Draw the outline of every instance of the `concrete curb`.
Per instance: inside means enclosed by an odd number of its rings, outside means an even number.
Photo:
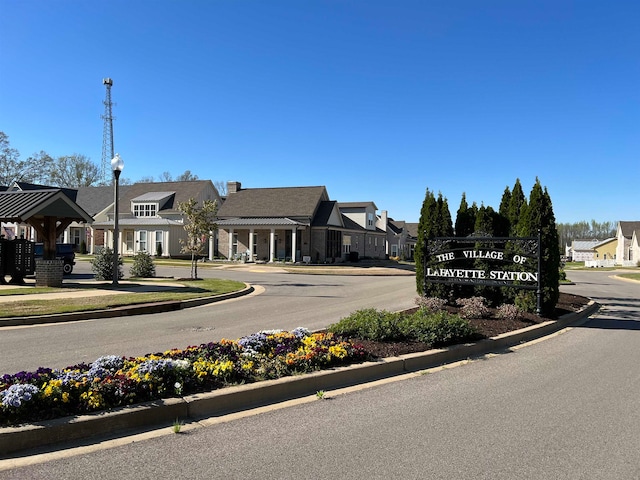
[[[181,301],[172,301],[123,306],[110,309],[47,315],[0,318],[0,327],[29,325],[64,322],[92,319],[108,318],[175,311],[217,302],[250,294],[254,291],[254,287],[246,283],[245,289],[229,293]]]
[[[196,419],[223,415],[314,394],[320,390],[327,390],[356,385],[417,371],[490,353],[502,351],[516,345],[554,333],[570,325],[582,325],[601,306],[592,300],[585,308],[578,312],[565,315],[556,321],[551,321],[473,343],[395,357],[296,376],[225,388],[211,392],[155,401],[105,412],[75,417],[70,417],[19,427],[0,428],[0,455],[4,456],[30,449],[54,445],[70,441],[90,438],[99,435],[114,434],[128,430],[172,425],[175,420]]]

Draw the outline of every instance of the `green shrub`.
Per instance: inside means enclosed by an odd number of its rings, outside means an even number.
[[[445,311],[433,312],[421,308],[413,314],[408,315],[372,309],[359,310],[335,324],[329,325],[328,330],[332,333],[346,337],[357,338],[375,341],[422,341],[434,347],[442,346],[463,341],[477,338],[477,332],[468,321]]]
[[[109,280],[113,279],[113,251],[108,247],[100,250],[91,261],[91,268],[94,274],[96,280]],[[124,276],[122,268],[123,264],[122,256],[118,256],[118,279],[122,279]]]
[[[133,257],[133,264],[130,269],[130,274],[132,277],[143,278],[148,278],[155,277],[155,267],[152,256],[144,251],[140,251]]]
[[[405,317],[402,323],[403,333],[410,339],[424,342],[434,347],[438,347],[473,339],[477,338],[477,332],[469,322],[457,315],[451,314],[445,311],[434,312],[430,312],[424,309],[420,309],[413,314]]]
[[[377,341],[394,340],[402,340],[403,336],[399,328],[399,314],[390,312],[383,310],[379,311],[371,308],[359,310],[342,319],[337,323],[329,326],[328,330],[333,333],[339,335]]]

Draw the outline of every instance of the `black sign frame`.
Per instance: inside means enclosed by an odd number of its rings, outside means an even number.
[[[537,302],[536,307],[537,314],[541,315],[542,275],[542,251],[541,234],[535,237],[503,237],[481,236],[455,237],[434,237],[426,239],[423,277],[425,285],[431,283],[455,285],[474,285],[516,288],[536,291]],[[474,260],[485,260],[489,265],[504,264],[518,265],[520,269],[511,271],[500,269],[490,271],[473,268]],[[472,268],[437,269],[432,272],[431,267],[437,264],[447,264],[451,262],[458,264],[471,264]],[[533,260],[536,264],[535,283],[531,279],[535,277],[532,271],[521,268],[529,265]],[[518,252],[505,259],[509,251],[508,246]],[[501,249],[495,245],[502,245]]]

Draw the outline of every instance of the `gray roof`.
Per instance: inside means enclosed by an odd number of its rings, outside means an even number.
[[[621,221],[619,222],[623,237],[632,238],[634,230],[640,230],[640,221]]]
[[[151,226],[184,225],[183,222],[159,217],[132,217],[126,218],[119,218],[118,225],[125,226]],[[92,225],[95,227],[112,227],[115,223],[112,221],[106,221],[104,222],[96,222]]]
[[[145,193],[139,196],[132,199],[132,201],[140,202],[143,201],[155,201],[159,202],[166,199],[171,196],[175,194],[175,192],[168,192],[151,192]]]
[[[335,206],[337,202],[328,200],[326,201],[322,201],[319,205],[312,223],[313,226],[320,227],[328,226],[328,222]]]
[[[572,247],[573,251],[591,251],[594,247],[600,243],[600,240],[595,239],[593,240],[574,240],[572,243]]]
[[[242,189],[234,193],[228,194],[226,199],[218,211],[218,217],[223,219],[247,217],[252,218],[275,218],[284,217],[293,219],[298,218],[312,219],[315,215],[318,206],[321,201],[328,200],[328,196],[324,186],[316,186],[314,187],[292,187],[268,188]]]
[[[119,207],[120,213],[130,211],[130,201],[151,193],[156,194],[160,192],[165,195],[170,192],[176,194],[165,205],[161,205],[161,212],[176,212],[177,204],[188,201],[191,197],[196,197],[209,183],[213,190],[217,191],[210,180],[195,180],[197,181],[174,182],[145,182],[128,185],[121,185],[119,189]],[[102,211],[113,204],[114,196],[114,186],[99,186],[97,187],[83,187],[79,189],[77,203],[93,216]]]
[[[285,217],[274,217],[276,218],[265,217],[255,218],[247,217],[241,218],[231,218],[217,221],[216,225],[225,227],[244,226],[288,226],[301,225],[301,222],[295,221]]]
[[[45,190],[8,191],[0,192],[0,220],[11,222],[24,222],[32,218],[55,217],[87,222],[92,222],[91,216],[79,206],[61,189],[51,189]]]
[[[377,210],[377,207],[374,202],[370,201],[371,202],[339,202],[338,204],[339,208],[349,209],[350,208],[365,208],[371,205]]]

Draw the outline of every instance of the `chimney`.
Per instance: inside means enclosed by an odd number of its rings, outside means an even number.
[[[382,209],[381,214],[376,223],[376,226],[382,230],[385,231],[387,230],[388,222],[388,212],[387,210],[383,210]]]
[[[228,181],[227,184],[227,194],[230,194],[235,193],[241,190],[241,183],[236,181]]]

